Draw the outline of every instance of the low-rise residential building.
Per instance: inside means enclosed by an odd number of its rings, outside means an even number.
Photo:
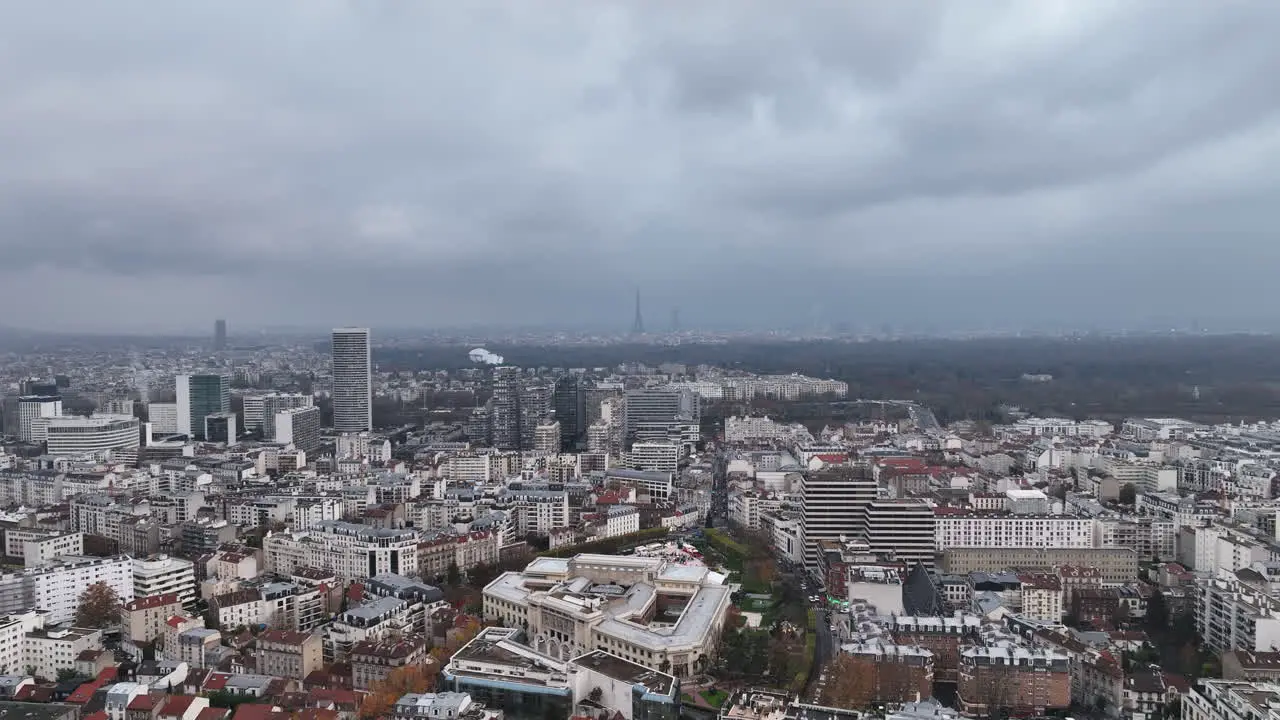
[[[59,671],[75,670],[77,658],[85,651],[101,647],[102,641],[102,631],[97,629],[72,627],[64,629],[58,628],[40,628],[27,632],[24,641],[25,669],[39,678],[50,680],[57,680]]]
[[[1051,710],[1064,710],[1071,705],[1071,686],[1070,659],[1064,654],[1047,650],[1031,650],[1019,647],[994,647],[970,646],[961,650],[957,688],[957,701],[962,713],[982,714],[1001,711],[1017,715],[1028,714],[1042,715]]]
[[[150,596],[133,600],[124,604],[122,610],[122,641],[137,647],[157,640],[165,634],[166,620],[181,613],[183,608],[178,595],[170,593]]]
[[[424,636],[415,634],[381,640],[357,642],[350,648],[350,662],[352,670],[352,686],[358,690],[368,689],[372,684],[386,678],[393,670],[410,665],[417,665],[435,662],[427,655],[428,643]]]
[[[321,668],[323,664],[323,644],[320,634],[271,630],[258,635],[256,651],[259,671],[267,674],[299,680],[305,679],[310,673]]]

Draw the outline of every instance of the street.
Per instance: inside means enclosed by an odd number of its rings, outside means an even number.
[[[829,626],[829,615],[827,611],[819,608],[816,612],[816,621],[817,627],[814,662],[804,696],[815,702],[820,700],[825,671],[834,650],[833,640]]]

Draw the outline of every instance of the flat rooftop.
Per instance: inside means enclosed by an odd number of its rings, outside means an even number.
[[[668,674],[655,671],[606,652],[597,650],[572,660],[578,665],[631,685],[642,685],[651,693],[658,695],[672,696],[676,683],[675,678]]]

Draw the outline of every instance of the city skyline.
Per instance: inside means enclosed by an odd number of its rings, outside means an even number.
[[[180,8],[131,1],[76,10],[89,35],[67,26],[59,3],[13,4],[0,11],[15,40],[5,51],[17,72],[0,82],[12,100],[0,114],[4,199],[0,206],[0,302],[23,311],[5,323],[60,331],[195,332],[212,298],[238,334],[256,325],[514,326],[627,327],[633,298],[619,288],[644,288],[651,331],[678,305],[683,326],[777,328],[810,324],[818,307],[827,324],[1018,328],[1132,326],[1163,316],[1270,328],[1268,287],[1280,261],[1271,200],[1280,182],[1268,159],[1280,136],[1274,93],[1258,92],[1279,60],[1280,9],[1267,4],[1195,5],[1173,14],[1158,2],[972,3],[940,10],[932,3],[792,3],[784,19],[717,0],[678,14],[660,4],[590,3],[544,12],[530,6],[454,4],[192,2]],[[401,72],[402,67],[447,67],[467,72]],[[296,48],[343,48],[332,59]],[[286,30],[297,44],[282,52],[277,39]],[[55,286],[64,302],[40,301]]]

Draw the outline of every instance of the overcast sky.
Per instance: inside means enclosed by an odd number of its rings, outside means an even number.
[[[1273,323],[1280,258],[1280,2],[1057,0],[990,2],[680,0],[467,2],[415,0],[41,0],[0,6],[0,325],[76,330],[209,330],[220,316],[235,330],[266,325],[630,325],[633,292],[640,287],[649,326],[663,328],[676,305],[686,326],[792,326],[844,322],[856,327],[1115,327],[1150,322]]]

